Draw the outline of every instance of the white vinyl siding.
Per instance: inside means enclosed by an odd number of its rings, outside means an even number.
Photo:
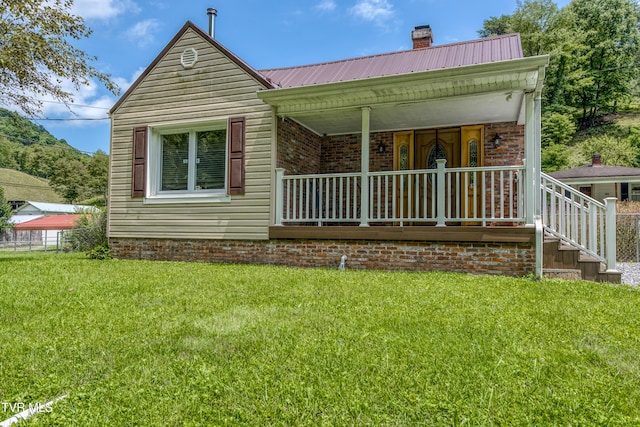
[[[256,94],[263,87],[253,77],[189,28],[112,115],[109,224],[109,237],[191,239],[267,239],[271,213],[272,142],[273,113],[270,106],[259,100]],[[135,127],[150,126],[150,136],[155,127],[180,125],[182,130],[189,132],[192,123],[226,123],[229,117],[246,117],[245,148],[245,195],[229,196],[224,203],[193,199],[185,203],[144,203],[144,198],[131,198],[132,132]],[[187,47],[198,51],[198,61],[192,69],[185,70],[180,63],[180,56]],[[197,164],[193,192],[199,182],[207,186],[216,179],[209,178],[207,169],[197,172]],[[225,180],[227,166],[225,162]]]

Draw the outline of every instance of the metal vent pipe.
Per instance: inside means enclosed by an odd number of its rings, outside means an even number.
[[[207,10],[207,14],[209,18],[209,26],[208,31],[209,35],[213,38],[215,38],[215,18],[217,15],[217,10],[214,8],[208,8]]]

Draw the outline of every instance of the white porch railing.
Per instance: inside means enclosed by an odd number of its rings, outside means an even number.
[[[542,217],[545,233],[557,237],[565,243],[577,248],[606,264],[608,270],[616,270],[616,211],[615,198],[606,198],[604,204],[553,178],[543,173],[541,174],[542,202]]]
[[[445,168],[444,161],[439,161],[437,169],[378,172],[371,172],[367,175],[369,191],[367,195],[361,195],[361,173],[353,173],[285,176],[283,169],[278,169],[276,175],[277,184],[275,225],[309,223],[320,225],[324,223],[362,223],[362,205],[366,207],[366,223],[394,223],[400,225],[407,223],[432,223],[439,226],[444,226],[449,223],[475,223],[483,225],[498,223],[523,223],[525,214],[524,166],[468,168]]]

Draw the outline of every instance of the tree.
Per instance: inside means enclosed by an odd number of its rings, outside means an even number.
[[[107,198],[108,179],[109,157],[104,151],[98,149],[89,160],[87,164],[87,170],[89,177],[88,185],[93,195],[100,196]]]
[[[0,0],[0,103],[16,105],[29,115],[37,114],[43,105],[37,98],[48,96],[65,103],[73,100],[72,93],[63,89],[62,82],[67,79],[76,91],[94,78],[115,94],[119,91],[108,75],[101,72],[91,64],[97,59],[74,47],[69,40],[79,40],[89,36],[92,32],[84,23],[82,18],[71,14],[70,9],[74,0]]]
[[[552,144],[542,150],[541,157],[541,166],[543,171],[547,173],[565,169],[568,167],[568,162],[569,154],[566,146],[558,144]]]
[[[497,36],[511,33],[511,15],[502,15],[499,17],[491,17],[483,21],[483,28],[477,32],[480,38],[484,38]]]
[[[553,37],[553,33],[559,15],[559,11],[555,3],[551,0],[527,0],[523,2],[519,0],[516,10],[510,20],[510,28],[512,32],[520,33],[524,56],[535,56],[547,53],[551,50],[551,41]]]
[[[560,11],[552,0],[525,0],[524,2],[519,0],[515,12],[511,15],[503,15],[499,17],[491,17],[483,22],[483,29],[478,31],[479,37],[490,37],[504,34],[515,33],[520,33],[523,49],[524,56],[533,56],[547,53],[549,49],[549,37]]]
[[[8,229],[12,228],[12,224],[8,221],[12,215],[12,210],[11,206],[7,201],[4,194],[4,188],[0,186],[0,235],[4,233]]]
[[[593,137],[585,140],[576,145],[573,155],[569,158],[569,167],[576,167],[590,164],[593,154],[597,153],[601,155],[602,164],[612,166],[637,167],[637,162],[639,157],[640,151],[637,147],[634,147],[629,139],[623,139],[609,135],[600,135],[602,136]]]
[[[87,196],[88,192],[87,186],[88,180],[88,175],[87,168],[83,162],[77,159],[59,158],[54,164],[49,181],[50,186],[69,203],[73,203]]]
[[[612,109],[630,93],[635,84],[639,70],[638,57],[640,50],[640,32],[638,28],[638,8],[634,0],[601,0],[596,2],[589,0],[573,0],[563,11],[563,19],[569,35],[562,50],[570,60],[565,61],[562,79],[557,79],[551,84],[560,86],[553,89],[557,98],[562,97],[562,102],[575,108],[581,113],[581,127],[593,126],[596,117],[602,113]]]
[[[576,131],[576,126],[571,116],[555,112],[551,112],[543,115],[542,120],[542,132],[541,143],[543,148],[556,144],[560,144],[565,145],[571,141]]]

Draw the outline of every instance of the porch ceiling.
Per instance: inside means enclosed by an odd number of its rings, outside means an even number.
[[[509,121],[524,121],[524,93],[541,89],[544,76],[544,68],[549,60],[545,56],[469,66],[358,80],[289,88],[264,90],[257,93],[259,97],[276,108],[278,116],[292,118],[319,134],[361,133],[361,108],[371,107],[370,124],[371,131],[397,130]]]
[[[395,130],[428,128],[454,126],[464,124],[522,121],[524,91],[507,93],[493,93],[461,98],[448,98],[414,103],[372,106],[370,120],[370,128],[372,132]],[[356,108],[331,110],[312,113],[300,113],[288,115],[316,133],[329,135],[355,133],[361,133],[361,108]]]

